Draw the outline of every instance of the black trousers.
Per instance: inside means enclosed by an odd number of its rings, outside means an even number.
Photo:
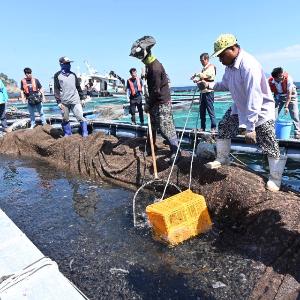
[[[131,120],[134,124],[136,121],[135,115],[136,111],[136,107],[137,108],[139,115],[140,123],[144,123],[144,119],[143,110],[142,101],[138,101],[130,100],[130,111],[129,109],[131,116]]]
[[[205,131],[206,127],[206,111],[208,112],[211,122],[211,129],[215,129],[216,127],[216,121],[214,109],[214,92],[210,92],[208,93],[202,93],[200,96],[200,113],[201,125],[201,129]]]

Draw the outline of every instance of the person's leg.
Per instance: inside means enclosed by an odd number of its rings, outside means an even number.
[[[200,111],[200,115],[201,127],[202,131],[205,131],[206,127],[206,94],[204,93],[200,93],[200,99],[199,97],[200,105],[199,109]]]
[[[144,123],[144,119],[143,110],[142,100],[141,102],[138,102],[137,105],[138,110],[139,114],[139,117],[141,125],[145,124]]]
[[[46,125],[47,124],[44,114],[43,110],[43,106],[42,103],[38,103],[37,105],[36,103],[36,107],[41,119],[42,125]]]
[[[6,131],[7,126],[6,111],[6,103],[2,103],[1,105],[0,103],[0,118],[3,132],[4,131]]]
[[[154,148],[155,150],[157,149],[156,142],[156,136],[157,130],[159,127],[159,112],[158,105],[155,105],[149,109],[150,121],[151,122],[152,134]],[[146,145],[146,149],[147,155],[151,155],[150,137],[148,132]],[[149,118],[148,121],[149,123]]]
[[[30,129],[33,129],[35,126],[35,105],[33,104],[29,104],[28,102],[28,110],[30,114],[30,123],[31,121]]]
[[[62,122],[62,126],[64,133],[65,136],[71,136],[72,134],[72,130],[69,121],[69,116],[70,110],[69,105],[62,104],[62,114],[63,118]]]
[[[167,104],[162,104],[158,105],[158,109],[159,127],[162,137],[166,140],[170,148],[171,154],[172,155],[174,156],[176,154],[178,146],[178,140],[175,127],[174,124],[171,103],[165,103]]]
[[[285,103],[286,102],[284,102],[280,100],[278,102],[278,112],[276,117],[277,119],[279,115]]]
[[[231,115],[231,108],[229,108],[219,123],[218,128],[218,138],[216,142],[217,157],[215,161],[207,163],[205,166],[210,169],[215,169],[221,167],[222,165],[226,165],[230,164],[229,153],[230,155],[231,142],[231,138],[236,136],[238,134],[239,124],[238,115]]]
[[[215,130],[216,128],[216,120],[214,108],[214,92],[209,92],[211,93],[206,93],[206,105],[207,109],[211,122],[211,130]]]
[[[268,158],[270,173],[269,179],[267,183],[267,189],[274,191],[278,191],[280,188],[282,175],[283,173],[287,158],[286,156],[282,157],[280,156],[280,152],[278,143],[275,136],[275,125],[273,120],[270,120],[257,127],[256,128],[257,144],[262,150],[264,154],[267,154]]]
[[[300,138],[300,123],[299,116],[298,101],[294,101],[290,103],[288,108],[289,108],[290,115],[293,121],[295,128],[295,138]]]
[[[71,104],[71,109],[74,115],[78,122],[80,122],[82,136],[85,137],[89,136],[88,135],[87,124],[87,122],[85,118],[84,119],[82,106],[79,102],[78,104],[72,105]]]
[[[132,124],[136,124],[135,111],[136,113],[136,103],[131,101],[130,102],[130,111],[129,109],[131,116],[131,120]]]

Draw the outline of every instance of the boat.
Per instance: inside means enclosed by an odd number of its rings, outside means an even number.
[[[79,79],[82,90],[87,92],[87,95],[93,97],[104,97],[111,96],[114,94],[118,95],[121,94],[125,94],[125,81],[122,81],[122,78],[114,73],[113,71],[107,74],[101,74],[93,67],[86,61],[83,61],[87,69],[87,73],[80,73],[78,70],[77,75],[78,79]]]

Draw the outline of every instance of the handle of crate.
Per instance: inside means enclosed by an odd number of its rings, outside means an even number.
[[[153,140],[152,130],[150,114],[148,113],[147,112],[148,119],[148,123],[149,135],[151,151],[153,163],[154,175],[155,179],[157,179],[158,178],[157,169],[156,159],[154,147]]]

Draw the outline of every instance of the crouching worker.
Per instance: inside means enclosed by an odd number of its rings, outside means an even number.
[[[82,102],[85,98],[82,90],[80,86],[79,81],[75,73],[71,72],[71,60],[67,57],[61,57],[59,60],[61,70],[57,72],[54,76],[54,94],[59,107],[61,109],[63,116],[62,126],[65,136],[69,136],[72,135],[72,132],[69,120],[70,111],[73,113],[78,122],[80,122],[81,130],[83,138],[84,137],[88,136],[87,123],[86,119],[83,117],[83,113]]]
[[[168,78],[163,65],[151,54],[151,49],[155,44],[156,42],[154,38],[150,36],[144,36],[133,43],[130,55],[139,59],[146,65],[146,72],[145,77],[148,88],[148,96],[145,92],[146,103],[144,107],[144,111],[150,114],[153,136],[154,145],[155,149],[156,131],[159,129],[163,137],[167,142],[170,148],[171,155],[170,160],[171,164],[175,160],[178,146],[178,141],[174,124],[172,111],[171,100]],[[177,158],[179,157],[180,153],[179,151]]]
[[[217,156],[216,160],[205,165],[210,169],[218,168],[224,164],[229,164],[229,158],[231,142],[231,138],[237,135],[239,126],[245,126],[247,130],[245,136],[246,142],[252,144],[257,143],[262,149],[263,153],[267,154],[268,158],[270,173],[269,179],[267,183],[267,189],[277,192],[280,188],[282,175],[286,161],[286,157],[280,157],[279,145],[276,140],[274,124],[275,116],[275,103],[269,85],[262,68],[258,61],[252,56],[239,47],[236,37],[231,34],[223,34],[218,37],[214,44],[214,52],[212,56],[217,56],[222,64],[226,66],[225,72],[221,82],[213,83],[202,81],[199,84],[200,89],[211,88],[217,91],[230,91],[233,99],[233,104],[230,109],[226,112],[218,127],[217,152]]]

